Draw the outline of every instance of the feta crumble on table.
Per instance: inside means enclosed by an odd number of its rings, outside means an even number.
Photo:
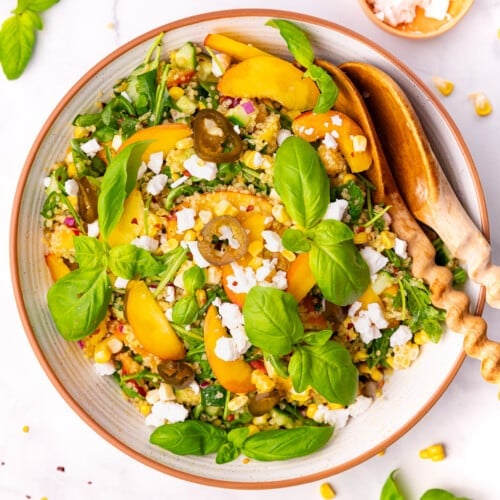
[[[436,19],[441,21],[446,18],[449,5],[449,0],[369,0],[375,16],[382,21],[393,26],[406,23],[410,23],[416,18],[416,8],[419,7],[424,9],[426,17]]]

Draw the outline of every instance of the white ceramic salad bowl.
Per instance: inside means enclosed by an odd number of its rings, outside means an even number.
[[[77,344],[65,341],[57,332],[48,310],[46,296],[51,281],[44,259],[41,222],[38,216],[44,200],[43,180],[49,167],[64,155],[66,146],[71,137],[71,122],[79,111],[90,109],[98,94],[108,95],[117,79],[127,74],[141,62],[153,39],[161,32],[165,32],[164,54],[189,40],[201,43],[208,32],[223,33],[283,57],[289,57],[286,46],[278,32],[264,24],[269,18],[285,18],[297,23],[309,36],[317,57],[336,63],[362,61],[378,66],[398,82],[415,106],[446,174],[475,223],[487,234],[488,222],[483,194],[476,170],[462,138],[443,108],[414,74],[392,56],[362,37],[333,23],[301,14],[268,10],[237,10],[210,13],[181,20],[158,28],[137,38],[115,51],[91,69],[64,97],[47,120],[28,156],[17,190],[11,226],[11,258],[14,289],[22,321],[33,349],[49,378],[66,401],[90,427],[115,446],[135,459],[162,472],[195,482],[225,487],[250,488],[268,488],[293,485],[319,479],[353,467],[384,449],[415,425],[437,400],[449,384],[463,361],[462,335],[447,331],[439,343],[425,345],[419,358],[410,369],[396,372],[384,387],[383,396],[375,401],[369,409],[338,431],[325,448],[308,457],[280,462],[237,461],[224,465],[217,465],[212,457],[176,456],[149,444],[150,431],[139,412],[121,396],[118,386],[110,377],[100,377],[82,355]],[[481,288],[471,283],[466,288],[476,314],[481,312],[484,300]]]

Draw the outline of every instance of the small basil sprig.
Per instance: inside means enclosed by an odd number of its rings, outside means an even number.
[[[100,194],[98,200],[98,218],[100,233],[106,241],[111,232],[118,222],[124,210],[124,203],[126,198],[132,191],[136,184],[138,171],[141,162],[141,158],[150,141],[138,141],[127,146],[119,153],[113,159],[109,164],[103,177]]]
[[[4,72],[9,80],[17,79],[22,75],[32,55],[36,39],[36,32],[43,29],[43,22],[40,14],[51,7],[60,0],[18,0],[16,9],[12,11],[12,15],[3,22],[0,32],[0,60]]]
[[[251,289],[247,295],[243,309],[246,333],[251,343],[265,352],[275,356],[283,356],[291,353],[288,369],[295,390],[301,392],[310,386],[332,403],[347,405],[354,401],[358,387],[358,372],[347,349],[339,343],[329,340],[333,332],[305,333],[298,309],[297,303],[291,294],[274,288],[256,286]]]
[[[278,29],[282,37],[285,41],[290,52],[297,62],[306,69],[305,76],[309,77],[316,82],[320,91],[320,96],[313,110],[316,113],[322,113],[331,109],[335,103],[339,93],[337,86],[328,72],[314,63],[314,53],[311,45],[305,33],[296,25],[289,21],[278,19],[272,19],[265,24]]]
[[[200,311],[200,307],[195,295],[196,290],[203,288],[206,282],[206,274],[204,270],[198,266],[195,265],[184,272],[183,279],[184,288],[186,291],[186,295],[179,300],[175,302],[172,312],[172,318],[173,322],[182,325],[191,324],[197,317]]]
[[[341,222],[333,220],[321,220],[327,209],[330,199],[328,177],[315,148],[302,138],[291,136],[284,141],[276,153],[274,172],[276,189],[292,219],[306,230],[288,229],[284,232],[282,241],[285,248],[295,252],[310,252],[309,263],[313,274],[320,289],[327,300],[338,305],[352,304],[364,291],[370,282],[369,269],[353,242],[353,234],[350,228]]]

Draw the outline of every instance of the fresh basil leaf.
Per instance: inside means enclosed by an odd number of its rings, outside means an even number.
[[[104,175],[98,200],[98,216],[99,226],[102,237],[106,240],[120,219],[123,213],[125,200],[136,184],[138,169],[141,163],[141,157],[150,141],[138,141],[127,146],[119,153],[114,158],[108,166]]]
[[[369,268],[351,239],[335,244],[328,244],[320,245],[313,241],[309,261],[312,273],[316,279],[318,286],[326,299],[334,304],[342,306],[354,303],[366,289],[370,282]]]
[[[299,315],[297,302],[291,294],[274,288],[268,287],[255,286],[248,292],[243,309],[245,324],[245,329],[250,342],[264,351],[277,356],[285,355],[292,350],[292,346],[300,341],[304,335],[303,325]]]
[[[141,278],[158,275],[165,269],[164,265],[156,260],[148,251],[131,244],[125,244],[111,248],[109,255],[109,268],[114,275],[127,279]]]
[[[185,290],[190,294],[194,293],[198,289],[202,288],[206,282],[206,275],[205,271],[201,268],[199,266],[195,265],[184,272],[183,277],[183,282]]]
[[[201,397],[202,403],[204,407],[211,406],[220,407],[224,407],[226,398],[227,390],[218,384],[211,384],[206,387],[201,389]],[[205,353],[204,347],[202,352]]]
[[[332,330],[323,330],[321,331],[307,332],[304,337],[304,342],[309,345],[314,346],[314,345],[319,346],[325,345],[329,341],[332,336]]]
[[[405,500],[405,498],[402,493],[401,493],[397,484],[394,477],[397,471],[398,470],[391,471],[391,473],[385,483],[384,483],[382,491],[380,496],[380,500]]]
[[[285,248],[291,251],[296,252],[307,252],[310,250],[311,246],[310,242],[308,241],[307,236],[302,230],[290,229],[286,229],[282,236],[282,243]]]
[[[452,493],[448,491],[441,489],[437,488],[435,489],[431,489],[427,491],[421,496],[420,500],[472,500],[465,497],[457,497]]]
[[[346,224],[336,220],[328,219],[330,220],[324,220],[312,228],[307,231],[307,235],[312,241],[318,245],[323,246],[335,245],[339,243],[353,239],[354,233]]]
[[[217,451],[215,463],[219,464],[223,464],[231,462],[235,460],[240,455],[241,451],[231,442],[223,443]]]
[[[223,444],[227,442],[227,435],[225,431],[209,423],[195,420],[187,420],[187,421],[170,424],[165,424],[155,429],[149,438],[151,443],[178,455],[194,455],[201,456],[210,454],[216,452]]]
[[[200,309],[194,295],[188,295],[175,302],[172,312],[172,318],[173,322],[181,325],[185,325],[190,324],[195,321]]]
[[[266,361],[270,364],[278,376],[285,378],[289,377],[287,366],[283,360],[279,357],[273,355],[269,353],[264,353],[264,357]]]
[[[74,237],[75,257],[81,269],[105,269],[107,265],[107,253],[104,244],[95,238],[82,235]]]
[[[255,434],[247,438],[243,443],[242,448],[242,452],[250,458],[262,461],[284,460],[309,455],[321,449],[329,440],[332,436],[334,431],[333,427],[300,427],[289,429],[282,429],[262,431]]]
[[[286,138],[277,151],[274,168],[274,177],[275,187],[288,213],[295,222],[306,229],[311,228],[320,221],[327,209],[329,201],[329,182],[327,174],[314,147],[302,138],[293,136]]]
[[[230,442],[234,444],[237,448],[241,449],[245,440],[249,437],[250,431],[249,427],[241,427],[230,430],[227,437]]]
[[[313,64],[307,68],[304,76],[309,77],[314,81],[315,81],[320,91],[320,95],[313,109],[313,113],[324,113],[330,110],[334,106],[339,94],[339,90],[332,77],[326,70],[319,66]]]
[[[298,392],[303,392],[308,386],[312,387],[330,402],[348,405],[354,401],[358,390],[358,371],[352,361],[349,351],[342,345],[332,340],[322,345],[305,345],[297,346],[292,356],[288,367],[294,389]]]
[[[49,309],[59,332],[66,340],[78,340],[84,338],[96,329],[105,316],[111,297],[111,286],[105,270],[101,269],[94,270],[82,269],[77,269],[56,281],[49,290],[47,296]]]
[[[31,57],[35,43],[35,31],[40,25],[41,20],[38,14],[27,11],[21,14],[16,14],[6,19],[3,23],[0,32],[0,58],[3,70],[8,79],[11,80],[19,78],[25,69]]]
[[[24,11],[29,9],[35,12],[42,12],[48,9],[60,1],[58,0],[18,0],[18,5],[15,11],[16,13],[20,13]]]
[[[278,19],[271,19],[264,24],[278,29],[283,39],[284,39],[291,54],[301,66],[308,68],[314,61],[314,53],[311,45],[305,33],[295,24],[289,21]]]

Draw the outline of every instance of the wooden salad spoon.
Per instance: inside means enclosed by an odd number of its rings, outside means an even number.
[[[493,307],[500,308],[500,267],[491,264],[491,248],[487,240],[469,217],[443,172],[434,154],[418,117],[407,97],[394,80],[378,68],[367,64],[354,62],[343,64],[342,68],[361,91],[368,97],[365,102],[373,120],[397,184],[410,210],[416,218],[436,231],[452,254],[467,266],[468,275],[478,283],[485,286],[487,302]]]
[[[470,356],[481,360],[481,372],[484,379],[492,383],[500,384],[500,344],[488,339],[486,333],[487,325],[483,318],[469,313],[470,299],[464,292],[456,290],[452,287],[453,277],[451,271],[446,267],[435,265],[435,249],[425,233],[408,209],[399,191],[388,164],[372,118],[358,89],[350,78],[351,65],[342,65],[341,69],[325,61],[317,61],[321,66],[331,73],[339,88],[339,95],[334,108],[347,114],[361,126],[367,136],[373,158],[373,164],[366,173],[369,179],[376,186],[375,201],[391,206],[389,212],[393,231],[408,244],[408,253],[412,259],[412,272],[416,277],[424,280],[430,287],[432,304],[446,311],[446,323],[449,328],[464,335],[464,351]],[[388,106],[387,101],[381,106]],[[398,121],[400,127],[403,122]],[[399,126],[395,123],[394,128]]]

